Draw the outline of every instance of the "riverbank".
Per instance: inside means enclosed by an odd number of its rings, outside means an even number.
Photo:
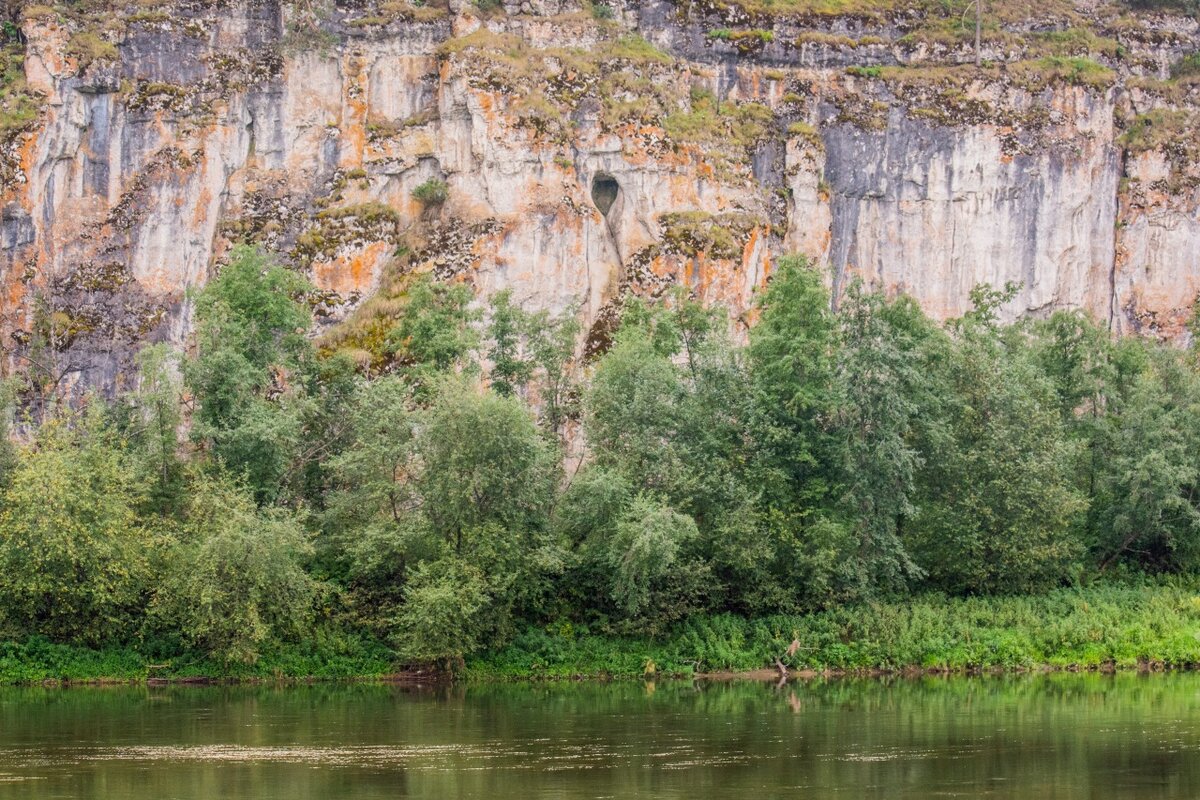
[[[952,599],[932,595],[901,603],[845,607],[814,614],[750,619],[728,615],[692,619],[660,637],[628,636],[566,623],[525,629],[504,649],[470,658],[463,677],[469,680],[607,679],[654,675],[703,676],[711,678],[778,677],[775,661],[780,657],[793,676],[810,677],[850,674],[959,673],[1053,669],[1110,670],[1185,668],[1200,665],[1200,589],[1189,584],[1061,590],[1038,596]],[[398,665],[386,645],[363,637],[331,634],[266,651],[255,664],[230,667],[189,653],[171,654],[134,646],[98,650],[35,639],[24,642],[0,642],[0,684],[63,683],[397,679],[415,676]],[[791,656],[785,654],[793,640],[799,644]],[[414,677],[431,678],[428,670]]]
[[[312,640],[267,649],[253,665],[228,665],[185,651],[167,648],[130,646],[99,649],[54,643],[38,638],[20,642],[0,642],[0,684],[36,684],[54,682],[73,684],[96,683],[177,683],[225,681],[237,682],[272,681],[295,679],[340,680],[383,677],[396,670],[391,651],[381,643],[361,636],[343,635],[321,635]]]
[[[793,674],[815,675],[1057,669],[1093,669],[1184,668],[1200,664],[1200,593],[1195,586],[1155,586],[1138,587],[1110,586],[1076,590],[1061,590],[1038,596],[952,599],[931,595],[903,603],[843,607],[815,614],[748,619],[727,615],[690,620],[662,639],[606,635],[567,625],[527,630],[505,649],[470,661],[468,674],[475,678],[633,677],[649,673],[728,675],[752,673],[778,675],[769,669],[780,657]],[[794,640],[800,647],[791,657],[784,655]]]

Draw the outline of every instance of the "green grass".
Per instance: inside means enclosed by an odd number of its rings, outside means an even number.
[[[30,92],[25,82],[24,67],[24,51],[19,42],[5,42],[0,47],[0,142],[7,141],[12,135],[29,127],[39,115],[42,105],[42,99]]]
[[[200,678],[240,680],[296,678],[339,679],[382,676],[396,671],[391,652],[379,643],[355,635],[320,632],[309,641],[279,645],[264,652],[254,665],[226,665],[186,651],[177,651],[168,645],[113,647],[94,649],[75,645],[57,644],[38,637],[19,642],[0,640],[0,684],[30,684],[48,682],[142,682],[149,678],[177,679]]]
[[[1036,61],[1035,66],[1045,80],[1060,79],[1072,84],[1101,90],[1112,84],[1116,73],[1091,59],[1082,57],[1049,56]]]
[[[851,66],[846,68],[846,73],[853,76],[868,78],[878,78],[882,76],[883,72],[883,68],[879,66]]]
[[[116,61],[119,57],[119,50],[115,44],[102,37],[99,33],[89,30],[83,30],[73,34],[68,42],[66,50],[67,54],[78,60],[78,68],[81,73],[94,63],[104,61]]]
[[[661,674],[767,669],[795,637],[803,647],[789,663],[795,669],[847,671],[922,669],[961,671],[991,668],[1017,669],[1041,667],[1132,668],[1149,662],[1181,667],[1200,664],[1200,596],[1194,588],[1155,586],[1062,590],[1035,597],[952,599],[930,596],[903,603],[848,607],[809,615],[776,616],[750,620],[728,614],[691,620],[660,639],[607,635],[566,624],[526,630],[507,649],[469,661],[469,674],[479,677],[641,676],[649,663]]]
[[[525,629],[505,648],[468,659],[468,677],[479,679],[508,679],[588,677],[640,677],[650,668],[661,675],[769,669],[795,638],[803,648],[787,662],[791,668],[835,671],[906,670],[968,671],[976,669],[1101,668],[1129,669],[1148,664],[1172,667],[1200,667],[1200,588],[1189,584],[1062,589],[1042,596],[954,599],[931,595],[904,602],[847,607],[808,615],[783,615],[752,619],[726,614],[691,619],[658,638],[615,634],[566,622]],[[204,678],[239,680],[306,678],[335,679],[378,677],[397,670],[391,651],[379,642],[351,634],[322,631],[308,641],[269,648],[253,666],[227,666],[164,644],[96,649],[51,643],[42,638],[0,643],[0,684],[66,682]]]
[[[1119,43],[1114,39],[1097,36],[1095,32],[1084,28],[1073,27],[1062,30],[1036,32],[1032,34],[1030,43],[1047,52],[1049,56],[1067,57],[1072,56],[1084,56],[1098,54],[1113,58],[1121,57],[1124,51]]]
[[[763,29],[735,30],[727,28],[719,28],[708,31],[707,36],[713,39],[736,42],[742,40],[755,40],[764,44],[773,41],[774,35],[772,31]]]
[[[739,8],[750,14],[769,17],[774,16],[860,16],[870,19],[877,19],[906,6],[905,0],[716,0],[704,7],[722,10],[730,8]]]
[[[690,95],[690,110],[674,112],[663,119],[662,126],[672,139],[714,148],[723,145],[734,145],[743,149],[749,149],[771,134],[774,117],[773,113],[767,106],[752,102],[739,103],[732,101],[719,102],[713,94],[706,89],[692,88]]]
[[[672,57],[654,45],[638,34],[622,35],[613,41],[601,46],[598,50],[601,56],[606,58],[629,61],[634,63],[643,64],[657,63],[663,65],[668,65],[672,63]]]
[[[1196,51],[1186,55],[1176,64],[1172,67],[1171,74],[1173,78],[1187,77],[1200,75],[1200,51]]]
[[[1131,119],[1123,133],[1119,138],[1119,142],[1132,152],[1143,152],[1156,149],[1161,149],[1176,142],[1187,142],[1195,120],[1194,115],[1186,111],[1157,109]]]

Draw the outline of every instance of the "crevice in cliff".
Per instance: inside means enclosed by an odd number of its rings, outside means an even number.
[[[596,172],[592,179],[591,194],[593,202],[603,218],[609,242],[617,256],[619,262],[623,261],[623,255],[620,251],[619,243],[620,239],[618,228],[624,203],[623,194],[619,183],[614,176],[606,172]]]
[[[624,206],[623,191],[615,176],[600,170],[592,176],[590,193],[593,203],[601,215],[605,237],[604,249],[608,252],[600,262],[607,272],[604,282],[603,301],[585,338],[583,351],[585,359],[593,359],[611,347],[612,336],[618,325],[623,297],[622,276],[626,269],[625,258],[621,251],[619,229]],[[589,285],[593,284],[592,265],[589,260],[587,265]]]
[[[1127,180],[1127,163],[1128,153],[1125,147],[1117,148],[1116,156],[1117,162],[1117,172],[1121,177],[1115,184],[1113,239],[1113,246],[1112,257],[1108,265],[1108,309],[1107,326],[1110,331],[1116,330],[1118,308],[1117,285],[1117,273],[1118,263],[1121,258],[1123,245],[1121,236],[1122,218],[1122,183]]]

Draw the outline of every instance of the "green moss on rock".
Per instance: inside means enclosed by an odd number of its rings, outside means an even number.
[[[691,257],[695,257],[701,254],[713,259],[741,259],[743,250],[753,229],[762,225],[762,221],[751,214],[740,212],[716,214],[700,211],[662,213],[658,218],[663,230],[661,241],[664,252]]]
[[[291,254],[296,262],[307,265],[317,261],[333,259],[341,249],[359,247],[373,242],[384,241],[395,243],[399,241],[399,213],[394,209],[377,201],[363,204],[324,209],[317,214],[313,225],[299,236]]]

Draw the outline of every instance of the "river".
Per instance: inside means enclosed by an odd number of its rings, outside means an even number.
[[[1075,798],[1200,798],[1200,673],[1145,675],[1056,675],[793,682],[780,688],[768,683],[585,683],[473,685],[421,689],[394,685],[355,684],[273,687],[0,688],[0,798],[102,798],[109,800],[437,798],[656,798],[901,798],[974,797],[1071,800]]]

